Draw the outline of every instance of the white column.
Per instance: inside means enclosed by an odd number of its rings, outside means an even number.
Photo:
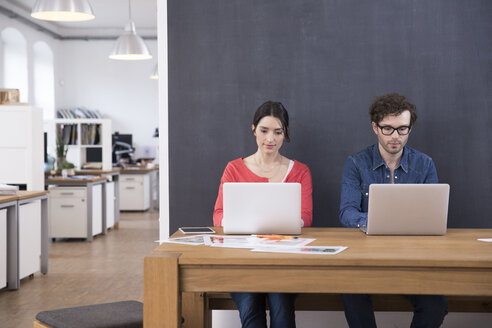
[[[159,239],[166,239],[169,235],[169,177],[168,126],[168,43],[167,20],[167,0],[157,0],[158,22],[158,52],[159,86],[158,90],[159,96],[159,172],[160,181],[159,184],[160,192],[159,207],[160,211],[159,226]]]

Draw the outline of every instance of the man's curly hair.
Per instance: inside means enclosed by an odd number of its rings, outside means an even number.
[[[389,94],[383,95],[376,98],[369,108],[369,112],[371,120],[377,124],[383,120],[385,116],[390,115],[399,115],[403,112],[407,110],[410,112],[411,116],[410,123],[411,128],[417,119],[416,106],[413,104],[405,97],[396,93],[391,93]]]

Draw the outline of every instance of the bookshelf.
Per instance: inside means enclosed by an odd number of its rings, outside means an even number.
[[[44,190],[43,137],[43,113],[41,108],[27,106],[8,105],[4,106],[0,106],[0,183],[26,185],[26,190]]]
[[[48,152],[56,158],[56,136],[61,135],[68,147],[68,151],[66,157],[67,161],[71,162],[75,165],[77,169],[81,169],[83,164],[87,163],[90,158],[90,153],[99,149],[102,157],[102,170],[112,170],[112,141],[111,137],[112,129],[110,119],[86,119],[74,118],[72,119],[57,119],[45,121],[45,131],[48,132]]]

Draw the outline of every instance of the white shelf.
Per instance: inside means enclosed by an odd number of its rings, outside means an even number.
[[[73,147],[74,148],[103,148],[103,146],[98,144],[96,145],[68,145],[69,148]]]
[[[25,184],[28,190],[44,190],[44,168],[43,151],[44,147],[43,142],[43,114],[42,109],[29,106],[0,106],[0,183],[13,184]]]
[[[75,144],[68,144],[67,161],[71,162],[79,169],[87,162],[86,157],[87,148],[102,148],[102,170],[112,170],[112,141],[111,136],[112,132],[111,119],[56,119],[54,120],[45,121],[45,131],[48,132],[48,151],[52,156],[56,157],[55,151],[56,145],[57,126],[62,125],[75,125]],[[96,125],[100,126],[99,131],[99,142],[96,144],[86,144],[83,139],[86,137],[86,132],[83,132],[83,125]]]

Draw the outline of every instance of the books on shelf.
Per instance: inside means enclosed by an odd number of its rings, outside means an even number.
[[[57,135],[61,137],[66,145],[75,145],[77,142],[77,125],[73,124],[58,124],[57,127]]]
[[[19,188],[18,186],[14,186],[5,184],[0,184],[0,196],[17,195],[17,192]]]
[[[81,144],[84,145],[99,145],[101,140],[100,136],[101,130],[101,125],[99,124],[81,124]]]
[[[80,145],[101,145],[101,135],[102,129],[101,124],[81,124],[80,127],[81,138],[80,141]],[[78,138],[77,124],[72,124],[58,123],[57,126],[57,135],[61,136],[63,140],[66,145],[78,145],[77,137]]]
[[[56,114],[57,118],[71,119],[75,118],[94,119],[102,118],[102,117],[101,113],[97,110],[91,110],[84,108],[82,108],[78,107],[80,108],[62,109],[58,109]]]

